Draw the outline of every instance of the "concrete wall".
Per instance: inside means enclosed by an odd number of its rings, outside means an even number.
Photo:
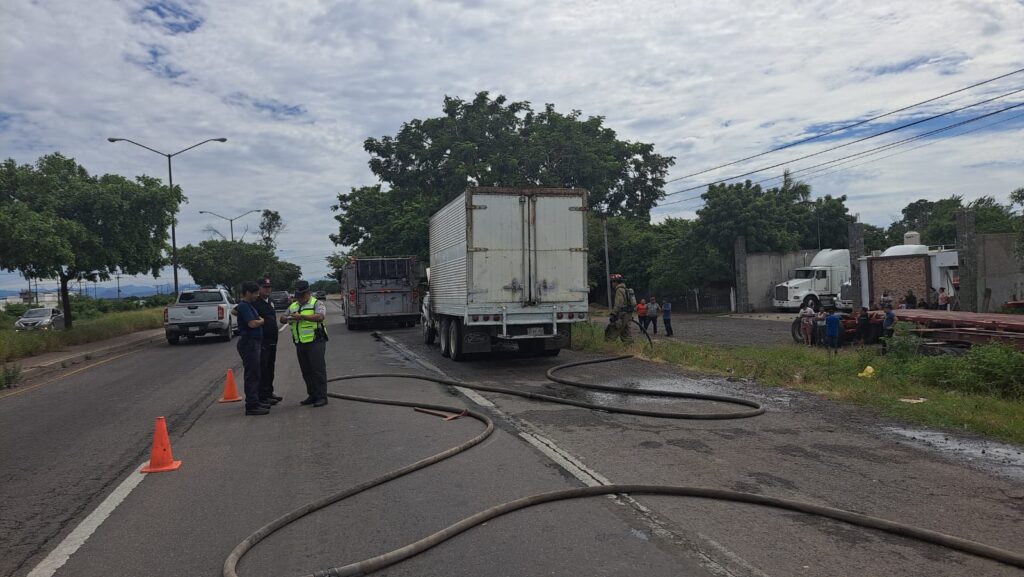
[[[998,312],[1005,301],[1024,299],[1024,267],[1014,254],[1015,233],[1003,233],[1001,234],[978,234],[976,239],[977,261],[977,303],[979,312]],[[990,299],[985,298],[986,288],[991,290]]]
[[[808,266],[813,258],[820,251],[816,249],[795,251],[786,253],[747,253],[746,258],[746,277],[748,310],[755,311],[770,311],[773,307],[772,302],[774,289],[776,285],[792,278],[794,270],[799,267]]]

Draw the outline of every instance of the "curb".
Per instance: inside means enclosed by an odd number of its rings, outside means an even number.
[[[43,364],[21,369],[21,377],[25,380],[42,376],[57,371],[68,368],[81,363],[148,346],[166,340],[163,334],[122,344],[79,353]],[[14,362],[21,362],[26,359],[22,359]]]

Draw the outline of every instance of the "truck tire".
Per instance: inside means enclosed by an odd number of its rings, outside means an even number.
[[[820,301],[818,297],[814,295],[808,295],[803,301],[803,307],[809,306],[816,311],[820,305]]]
[[[347,330],[351,331],[356,329],[354,328],[356,328],[355,324],[350,318],[346,317],[345,321]]]
[[[791,334],[793,339],[795,343],[800,344],[804,344],[803,336],[801,330],[801,318],[796,318],[791,325]]]
[[[465,359],[465,354],[463,351],[463,345],[462,341],[463,333],[460,319],[456,318],[450,321],[449,326],[449,357],[454,361],[459,362]]]
[[[227,329],[220,339],[223,342],[230,342],[233,338],[233,331],[232,322],[229,318],[229,321]]]
[[[435,341],[437,336],[437,332],[433,325],[427,322],[426,319],[421,320],[422,328],[423,341],[425,345],[432,345]]]
[[[170,345],[174,346],[179,344],[179,336],[176,334],[166,333],[166,338],[169,344]]]
[[[450,343],[449,339],[450,321],[446,318],[442,318],[440,322],[439,342],[440,346],[440,351],[443,357],[449,357],[450,353],[450,348],[449,350]]]

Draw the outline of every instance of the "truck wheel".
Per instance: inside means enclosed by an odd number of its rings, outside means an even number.
[[[428,323],[424,318],[421,323],[422,325],[422,330],[423,340],[424,344],[429,346],[433,344],[437,336],[437,332],[431,323]]]
[[[445,318],[440,321],[440,331],[439,336],[440,346],[440,350],[443,357],[449,357],[450,353],[450,339],[449,335],[450,329],[450,323],[449,319]]]
[[[454,361],[459,362],[465,359],[465,353],[463,353],[462,338],[462,332],[461,320],[456,318],[451,320],[449,324],[449,357]]]
[[[222,335],[220,340],[223,342],[230,342],[233,337],[233,330],[231,321],[229,320],[228,327],[224,334]]]
[[[345,320],[346,324],[346,328],[350,331],[355,330],[355,323],[350,320],[347,316]]]
[[[816,311],[820,305],[820,301],[816,295],[810,295],[804,298],[803,304],[803,308],[809,306]]]
[[[168,341],[169,345],[178,345],[179,343],[179,336],[175,334],[166,333],[166,337],[167,341]]]
[[[795,343],[800,344],[804,343],[803,337],[801,329],[801,319],[797,318],[793,322],[791,326],[791,334],[793,339]]]

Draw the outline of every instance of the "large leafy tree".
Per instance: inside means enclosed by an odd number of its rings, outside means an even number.
[[[648,221],[650,208],[663,196],[664,177],[675,159],[657,154],[651,144],[620,140],[613,129],[605,127],[603,117],[583,117],[580,111],[559,114],[551,104],[536,112],[528,102],[513,102],[481,92],[470,101],[445,97],[442,116],[406,122],[395,136],[367,139],[363,146],[370,155],[369,167],[383,184],[357,188],[339,195],[334,208],[340,231],[331,237],[334,243],[352,248],[352,254],[411,254],[427,257],[429,216],[470,186],[537,186],[582,187],[590,191],[590,204],[606,214]]]
[[[0,165],[0,268],[19,271],[29,278],[58,278],[66,325],[70,328],[73,323],[67,285],[74,280],[108,280],[113,273],[133,274],[152,273],[155,277],[166,260],[167,231],[182,199],[179,189],[171,190],[156,179],[143,176],[133,180],[117,175],[93,176],[73,159],[56,153],[41,157],[34,165],[19,165],[11,158]]]
[[[270,276],[274,289],[283,290],[291,287],[301,274],[301,268],[295,264],[279,260],[274,254],[271,248],[261,243],[248,243],[239,241],[219,240],[205,240],[196,245],[188,245],[179,249],[178,253],[181,266],[187,270],[197,284],[208,286],[224,285],[235,292],[241,283],[248,280],[255,280],[266,275]]]
[[[915,231],[921,233],[921,243],[931,245],[954,245],[956,241],[956,213],[963,208],[973,209],[975,213],[975,225],[977,233],[1001,233],[1014,231],[1016,216],[1012,206],[999,203],[991,196],[984,196],[964,205],[961,195],[953,195],[947,198],[934,201],[922,199],[908,204],[901,212],[903,218],[891,224],[888,230],[888,240],[890,245],[903,244],[903,234],[909,231]]]

